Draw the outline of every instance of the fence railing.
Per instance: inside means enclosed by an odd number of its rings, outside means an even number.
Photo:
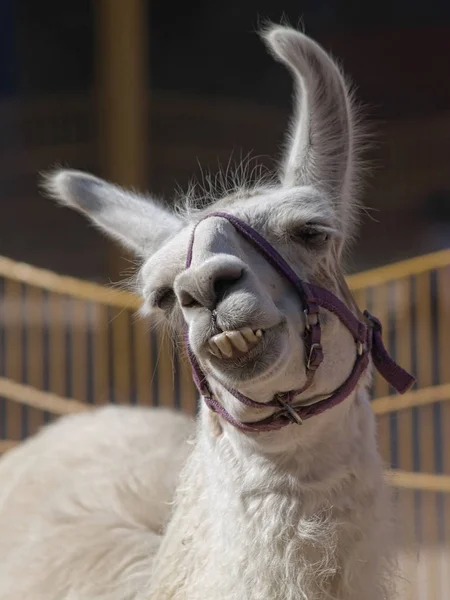
[[[152,330],[149,325],[135,316],[141,301],[132,293],[66,277],[0,257],[0,376],[47,393],[89,404],[119,403],[156,405],[162,404],[193,412],[196,406],[196,394],[187,365],[162,331]],[[366,307],[379,317],[385,328],[385,338],[390,351],[399,362],[417,375],[418,381],[414,389],[404,396],[396,396],[383,379],[375,374],[373,389],[373,409],[378,414],[380,445],[388,464],[401,470],[435,472],[450,475],[450,456],[445,456],[442,445],[450,433],[450,324],[450,249],[348,277],[348,282],[360,305]],[[4,389],[0,407],[0,439],[19,440],[31,434],[54,414],[64,414],[64,403],[44,402],[43,395],[19,393],[23,406],[18,405],[19,396],[12,399]]]
[[[197,396],[186,361],[167,336],[135,316],[141,301],[133,294],[66,277],[0,257],[0,453],[7,450],[56,416],[108,403],[172,406],[194,414],[197,404]],[[388,349],[400,364],[417,375],[417,385],[404,396],[395,395],[383,378],[374,375],[372,407],[377,416],[380,448],[388,466],[387,479],[397,490],[397,501],[404,526],[404,550],[400,556],[410,586],[401,597],[410,600],[443,600],[450,597],[450,363],[450,249],[351,276],[347,280],[359,304],[377,315],[383,323]]]
[[[0,258],[0,374],[3,378],[35,388],[48,395],[21,394],[21,404],[0,386],[0,392],[4,397],[0,402],[0,439],[19,440],[33,433],[54,415],[67,412],[64,404],[43,400],[50,394],[84,403],[97,405],[112,402],[123,404],[164,405],[194,412],[196,403],[196,394],[187,366],[174,351],[170,339],[161,331],[150,330],[149,324],[138,319],[135,315],[140,300],[132,294],[59,275],[12,261],[6,258]]]

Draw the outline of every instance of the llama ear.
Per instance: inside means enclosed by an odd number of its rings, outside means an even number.
[[[70,207],[84,214],[101,229],[138,255],[146,257],[156,251],[166,239],[172,236],[182,227],[183,223],[178,217],[150,199],[133,194],[105,181],[83,172],[71,170],[59,170],[45,177],[44,188],[48,194],[62,204]]]
[[[338,218],[344,234],[348,231],[352,222],[352,187],[354,183],[354,116],[349,91],[338,67],[320,46],[302,33],[287,27],[272,27],[263,34],[266,42],[276,59],[286,65],[294,75],[296,88],[295,114],[282,175],[282,182],[284,186],[312,185],[323,192],[334,202]]]

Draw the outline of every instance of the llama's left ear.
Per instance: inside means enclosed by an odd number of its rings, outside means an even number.
[[[150,198],[142,197],[118,187],[110,183],[86,173],[72,170],[60,170],[48,175],[45,179],[44,187],[47,193],[62,204],[70,207],[84,214],[102,230],[138,255],[147,258],[157,250],[170,237],[177,233],[183,225],[180,218]]]
[[[337,217],[344,235],[351,230],[354,178],[354,115],[349,92],[339,68],[319,45],[303,34],[293,29],[285,27],[273,27],[264,33],[265,40],[276,59],[285,64],[294,75],[297,91],[296,96],[295,115],[282,175],[282,182],[285,187],[292,187],[302,185],[311,185],[323,192],[334,203]]]

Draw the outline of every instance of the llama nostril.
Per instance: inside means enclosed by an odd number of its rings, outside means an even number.
[[[243,268],[231,268],[217,275],[213,283],[213,287],[216,304],[222,300],[233,285],[239,281],[242,277],[243,273]]]
[[[179,293],[179,301],[181,306],[185,308],[190,307],[199,306],[200,304],[190,293],[182,289]]]
[[[150,300],[152,305],[166,311],[172,308],[175,302],[176,298],[173,289],[170,287],[161,287],[152,294]]]
[[[198,267],[192,267],[180,275],[178,279],[175,283],[175,289],[179,304],[183,309],[192,308],[205,308],[212,311],[218,305],[231,290],[232,286],[243,277],[244,267],[241,262],[232,264],[230,260],[226,261],[213,259]]]

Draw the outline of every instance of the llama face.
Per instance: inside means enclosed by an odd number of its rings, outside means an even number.
[[[149,313],[158,312],[181,328],[187,324],[190,344],[203,369],[227,385],[252,386],[271,383],[280,391],[302,386],[304,377],[303,334],[305,323],[301,300],[290,284],[224,219],[214,217],[200,222],[195,233],[191,267],[185,269],[187,249],[193,226],[191,222],[145,262],[140,274],[145,311]],[[332,211],[328,209],[329,205],[313,188],[299,187],[286,191],[264,189],[253,193],[252,198],[226,199],[219,203],[221,209],[246,221],[261,233],[288,261],[301,278],[321,284],[339,294],[338,285],[326,265],[332,262],[340,237]],[[324,310],[321,318],[325,337],[334,337],[335,328],[341,325]],[[348,343],[353,349],[354,343],[344,329],[340,345]],[[218,209],[217,204],[206,212]]]
[[[140,198],[92,176],[72,171],[61,171],[49,178],[48,189],[58,199],[88,215],[96,224],[135,251],[144,260],[138,278],[146,311],[158,314],[177,328],[187,328],[191,347],[205,372],[226,385],[236,387],[245,393],[271,398],[275,392],[301,387],[305,378],[302,334],[305,324],[300,298],[289,283],[224,219],[213,217],[201,222],[196,229],[191,266],[186,270],[186,255],[193,228],[205,213],[221,210],[237,216],[262,234],[285,258],[302,279],[318,283],[339,295],[343,286],[339,263],[342,248],[351,231],[355,126],[346,86],[336,66],[320,47],[301,33],[287,28],[274,28],[264,35],[273,55],[294,73],[298,92],[295,121],[279,183],[237,193],[217,201],[202,212],[171,213],[148,198]],[[321,311],[325,359],[314,382],[314,393],[329,393],[348,376],[354,361],[354,343],[348,331],[329,313]]]

